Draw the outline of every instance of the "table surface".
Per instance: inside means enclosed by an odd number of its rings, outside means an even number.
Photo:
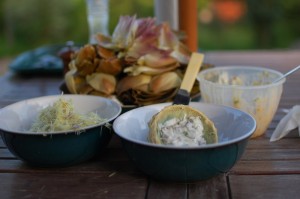
[[[121,145],[120,139],[114,135],[102,158],[67,168],[45,169],[30,167],[12,155],[0,138],[0,198],[124,198],[215,198],[252,198],[299,198],[300,192],[299,186],[300,182],[300,140],[297,130],[292,131],[287,137],[276,142],[269,142],[270,137],[282,117],[287,113],[283,112],[300,103],[300,71],[287,78],[279,107],[274,118],[265,134],[257,139],[251,139],[241,160],[228,172],[205,181],[201,181],[188,184],[169,182],[161,182],[151,179],[139,172],[129,160]],[[217,65],[244,65],[261,66],[275,69],[283,73],[300,64],[300,51],[247,51],[205,52],[205,62]],[[60,93],[59,86],[63,80],[63,76],[20,76],[11,72],[7,72],[0,77],[0,108],[18,101],[30,98]]]

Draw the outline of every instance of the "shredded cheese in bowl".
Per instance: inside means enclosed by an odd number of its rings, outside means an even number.
[[[72,100],[67,100],[60,97],[54,104],[49,106],[42,110],[40,112],[36,121],[31,125],[30,131],[35,132],[52,132],[63,131],[76,130],[76,131],[88,126],[95,125],[101,122],[105,122],[105,119],[99,117],[96,113],[92,112],[85,114],[80,114],[75,111],[74,106]]]

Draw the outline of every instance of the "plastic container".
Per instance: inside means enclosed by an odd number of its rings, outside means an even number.
[[[285,79],[275,83],[271,82],[284,75],[277,71],[266,68],[250,66],[224,66],[205,70],[198,74],[197,79],[200,83],[201,97],[204,102],[229,106],[242,110],[252,115],[256,120],[257,124],[257,128],[253,135],[251,136],[252,138],[260,136],[264,134],[273,118],[278,106],[281,96]]]

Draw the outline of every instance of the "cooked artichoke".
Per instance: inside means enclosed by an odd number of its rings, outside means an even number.
[[[177,90],[181,83],[181,79],[179,74],[175,72],[171,71],[154,76],[144,74],[140,74],[136,76],[127,76],[120,80],[117,85],[116,92],[117,96],[119,100],[126,104],[130,104],[142,106],[151,104],[164,102],[172,100],[177,91]]]
[[[212,122],[206,115],[199,111],[189,106],[183,105],[172,105],[164,108],[158,113],[153,116],[148,125],[150,130],[148,138],[151,143],[168,145],[183,146],[200,146],[198,145],[217,143],[218,139],[217,130]]]
[[[68,66],[71,72],[65,73],[65,82],[70,93],[77,94],[100,95],[100,96],[109,97],[115,96],[123,105],[132,105],[141,106],[163,102],[172,101],[179,87],[181,82],[191,55],[191,51],[181,42],[178,36],[167,23],[157,24],[155,18],[147,18],[137,19],[136,16],[121,16],[119,22],[111,36],[107,36],[100,33],[97,36],[98,44],[86,44],[75,52],[72,56]],[[192,97],[199,93],[199,86],[197,80],[190,93]],[[202,70],[206,66],[201,66]]]
[[[105,94],[106,95],[110,95],[115,92],[116,82],[116,80],[114,76],[109,74],[101,73],[94,73],[91,75],[86,76],[86,82],[95,90]]]

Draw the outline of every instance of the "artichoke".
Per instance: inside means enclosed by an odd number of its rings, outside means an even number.
[[[96,35],[97,44],[87,44],[74,53],[69,64],[69,71],[65,75],[65,82],[69,92],[76,94],[81,94],[98,95],[106,97],[111,97],[116,96],[119,101],[125,105],[136,105],[140,106],[162,102],[172,101],[176,93],[180,86],[181,81],[191,54],[190,50],[180,41],[178,36],[173,32],[167,23],[157,24],[154,18],[147,18],[137,19],[136,16],[121,16],[112,36],[107,36],[100,33]],[[198,82],[195,82],[191,95],[199,94],[199,89]]]

